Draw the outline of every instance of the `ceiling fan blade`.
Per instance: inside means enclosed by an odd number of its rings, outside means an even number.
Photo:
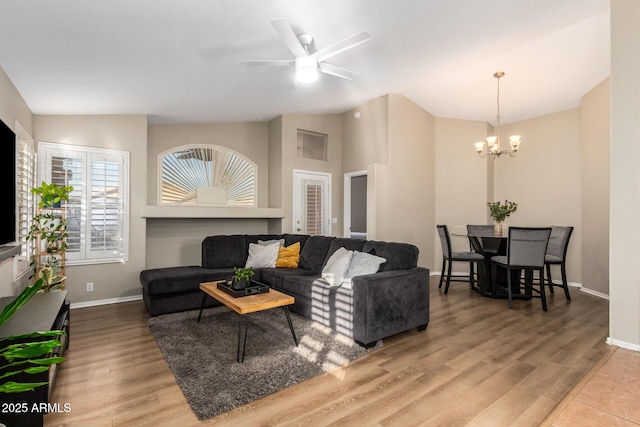
[[[319,70],[324,73],[327,74],[339,77],[346,79],[351,80],[355,77],[356,73],[346,69],[322,62],[318,64],[319,66]]]
[[[284,18],[276,18],[270,21],[284,41],[288,48],[292,51],[296,58],[302,56],[306,56],[307,54],[304,48],[300,42],[290,26]]]
[[[239,62],[254,66],[261,66],[265,65],[272,66],[288,66],[294,63],[293,59],[289,60],[237,60]]]
[[[312,54],[319,62],[324,61],[330,58],[347,50],[357,46],[367,41],[371,38],[367,31],[363,31],[359,33],[335,43]]]

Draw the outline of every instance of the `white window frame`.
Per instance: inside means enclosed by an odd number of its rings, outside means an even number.
[[[81,265],[120,262],[128,262],[129,234],[129,152],[124,151],[39,141],[38,146],[38,182],[44,181],[51,182],[52,170],[52,156],[73,158],[80,157],[82,162],[82,178],[83,186],[80,198],[80,219],[81,223],[80,230],[80,252],[66,252],[66,265]],[[93,159],[98,160],[108,158],[119,163],[122,172],[119,178],[119,185],[120,201],[119,214],[120,244],[117,253],[109,253],[98,251],[92,252],[89,245],[90,241],[90,226],[87,217],[90,210],[88,204],[91,199],[90,164]]]
[[[16,218],[16,234],[17,243],[21,245],[21,250],[19,254],[13,258],[13,280],[16,282],[26,275],[32,272],[30,261],[34,253],[34,244],[32,240],[27,241],[26,237],[30,229],[33,215],[35,207],[34,196],[29,190],[34,187],[35,181],[36,162],[35,145],[34,140],[28,132],[22,127],[18,121],[15,121],[16,145],[16,191],[17,211],[26,213],[27,217],[22,222],[18,215]],[[24,156],[19,154],[24,151]],[[21,184],[20,180],[25,180]]]

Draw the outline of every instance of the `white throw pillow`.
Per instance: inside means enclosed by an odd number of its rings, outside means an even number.
[[[245,267],[260,268],[275,268],[276,261],[278,256],[280,246],[279,241],[268,245],[262,245],[254,243],[249,243],[249,252]]]
[[[377,273],[382,263],[386,262],[385,258],[363,252],[355,251],[354,250],[348,270],[345,274],[342,286],[345,288],[351,288],[351,280],[353,277],[358,276]]]
[[[331,255],[322,271],[321,276],[332,286],[340,286],[349,267],[353,251],[348,250],[343,247],[341,247]]]
[[[267,245],[278,242],[281,247],[284,246],[285,242],[285,241],[284,237],[283,239],[265,240],[258,240],[258,242],[257,243],[261,245]]]

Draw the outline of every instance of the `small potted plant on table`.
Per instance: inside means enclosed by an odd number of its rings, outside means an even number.
[[[238,268],[234,267],[234,275],[232,279],[231,289],[236,290],[242,290],[251,285],[250,281],[252,276],[255,274],[251,267],[243,268]]]
[[[502,235],[502,222],[514,212],[517,210],[517,203],[506,200],[503,205],[500,201],[496,202],[491,202],[487,204],[489,208],[491,217],[492,217],[495,223],[494,226],[494,233],[497,237]]]

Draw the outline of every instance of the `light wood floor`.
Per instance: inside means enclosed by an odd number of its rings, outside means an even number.
[[[61,367],[52,402],[71,404],[71,412],[46,414],[45,426],[196,426],[221,425],[245,426],[264,425],[435,426],[501,426],[576,425],[562,422],[561,418],[579,398],[576,390],[585,390],[585,379],[595,378],[594,369],[612,354],[605,342],[608,332],[608,301],[572,289],[573,302],[566,304],[563,292],[556,292],[549,302],[549,313],[542,312],[539,300],[514,302],[514,310],[508,310],[506,301],[480,297],[464,283],[454,283],[446,296],[437,287],[438,276],[432,279],[430,324],[425,332],[410,331],[386,339],[382,348],[348,366],[305,382],[208,421],[199,422],[193,414],[146,326],[146,311],[141,301],[71,310],[71,346]]]

